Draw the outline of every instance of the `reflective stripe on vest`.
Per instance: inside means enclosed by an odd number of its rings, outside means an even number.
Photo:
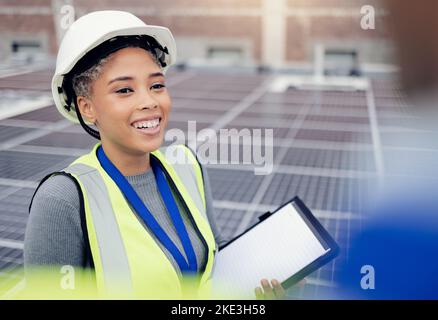
[[[63,171],[71,173],[78,181],[84,195],[84,203],[87,227],[89,231],[89,240],[95,266],[96,278],[98,289],[104,292],[108,291],[112,292],[121,290],[145,297],[157,298],[161,297],[176,298],[181,295],[181,289],[180,279],[172,264],[153,238],[148,233],[132,211],[117,186],[101,167],[96,155],[96,150],[100,143],[98,143],[90,153],[79,158]],[[217,248],[214,237],[207,219],[202,174],[200,167],[191,151],[183,145],[160,148],[150,154],[157,158],[170,177],[188,210],[208,249],[206,266],[200,280],[200,291],[208,290],[208,284],[214,258],[214,253]],[[188,163],[173,163],[170,158],[166,156],[167,152],[185,154]]]

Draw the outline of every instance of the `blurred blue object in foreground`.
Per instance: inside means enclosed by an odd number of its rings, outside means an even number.
[[[409,187],[409,193],[401,193],[398,197],[392,196],[376,209],[374,209],[369,220],[363,227],[361,232],[353,237],[348,261],[342,267],[341,275],[338,282],[340,298],[345,299],[438,299],[438,183],[420,187],[413,185]]]

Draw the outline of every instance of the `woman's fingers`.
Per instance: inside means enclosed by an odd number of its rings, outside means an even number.
[[[259,287],[255,288],[255,291],[256,299],[262,300],[263,299],[269,300],[276,299],[283,299],[286,297],[286,293],[280,282],[278,280],[274,279],[270,282],[266,279],[262,279],[260,283],[261,283],[262,287]]]
[[[265,299],[272,300],[270,299],[275,299],[275,295],[274,291],[269,282],[267,279],[262,279],[261,282],[263,288]]]
[[[273,289],[276,299],[284,299],[286,295],[286,293],[284,289],[279,281],[275,279],[274,278],[271,282],[273,287]]]
[[[264,298],[263,292],[261,288],[260,287],[256,287],[258,288],[255,288],[255,293],[257,301],[258,300],[263,300]]]

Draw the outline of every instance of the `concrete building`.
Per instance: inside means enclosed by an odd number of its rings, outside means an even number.
[[[267,66],[273,68],[306,68],[314,62],[315,52],[324,55],[327,60],[346,62],[357,60],[366,70],[393,64],[391,44],[387,41],[388,31],[383,27],[382,18],[385,13],[375,0],[176,0],[97,0],[92,2],[83,0],[0,0],[0,60],[37,58],[56,54],[58,42],[65,30],[65,26],[74,19],[90,11],[106,9],[118,9],[132,12],[149,24],[163,25],[169,27],[174,34],[178,45],[179,62],[207,66],[223,65],[234,66]],[[373,28],[364,29],[361,23],[368,15],[373,14]],[[368,11],[362,6],[371,6],[372,12]]]

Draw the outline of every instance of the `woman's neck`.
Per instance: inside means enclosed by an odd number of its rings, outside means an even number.
[[[108,158],[117,168],[121,172],[123,176],[132,176],[141,174],[146,172],[151,168],[150,163],[149,152],[142,154],[136,154],[130,153],[124,150],[121,150],[116,147],[109,144],[104,144],[102,141],[102,146],[105,154]]]

